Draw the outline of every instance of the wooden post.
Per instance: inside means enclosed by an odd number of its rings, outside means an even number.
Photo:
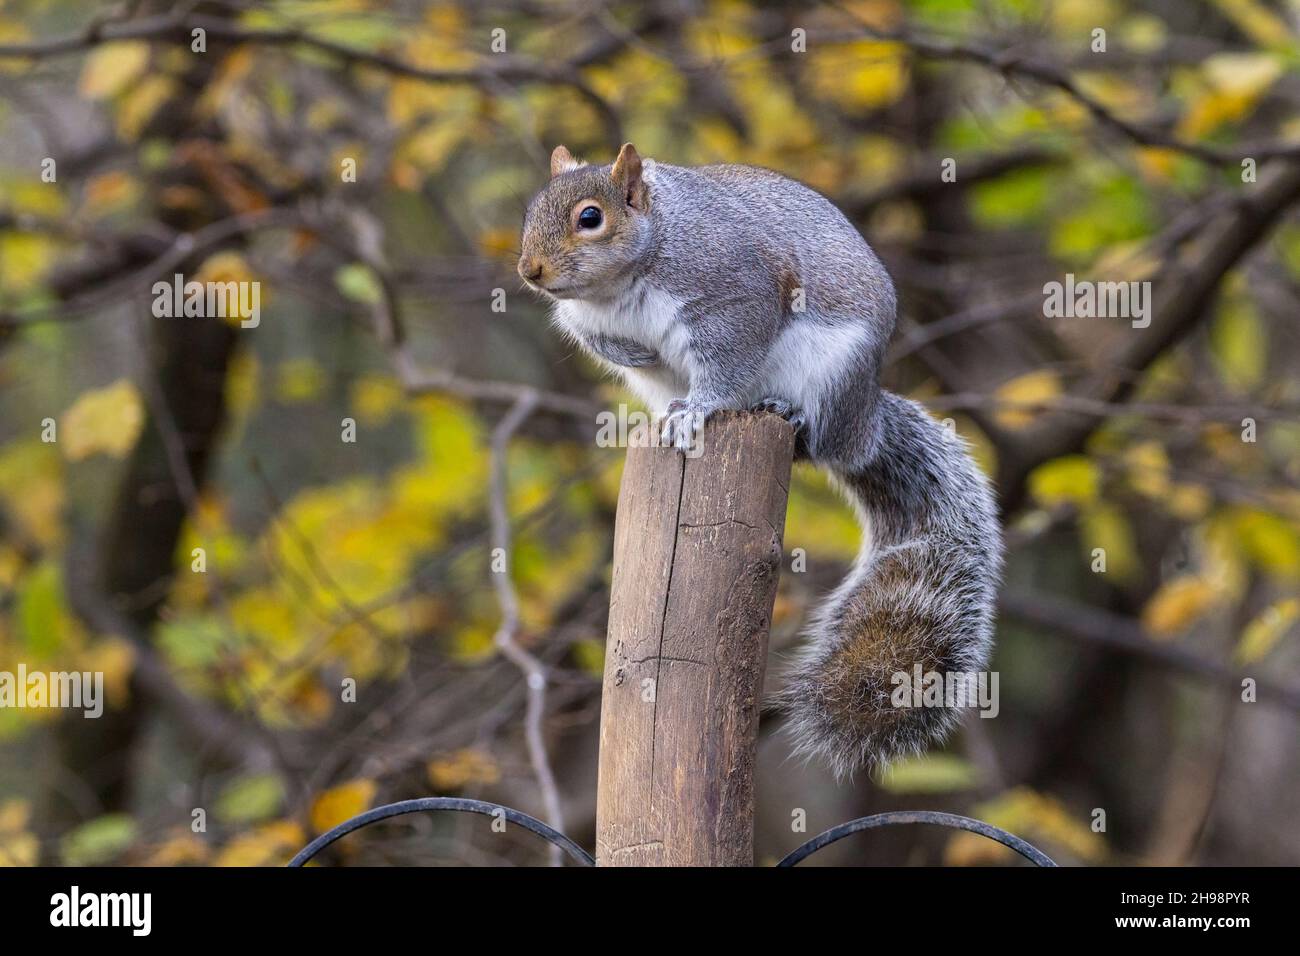
[[[671,448],[629,448],[616,518],[613,577],[602,700],[597,817],[597,863],[616,866],[753,865],[753,767],[768,635],[782,554],[782,540],[793,447],[792,428],[775,415],[734,412],[718,414],[702,432],[702,455],[692,459]]]

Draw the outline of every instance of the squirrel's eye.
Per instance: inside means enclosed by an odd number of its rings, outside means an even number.
[[[604,219],[601,211],[598,207],[592,206],[588,206],[581,211],[577,219],[577,224],[580,229],[595,229],[599,227]]]

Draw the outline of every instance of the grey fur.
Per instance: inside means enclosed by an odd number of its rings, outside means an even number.
[[[561,170],[531,203],[525,219],[520,270],[532,286],[556,301],[554,320],[663,415],[668,437],[684,447],[710,413],[723,408],[767,407],[797,424],[799,454],[828,469],[863,521],[864,546],[849,576],[812,618],[808,643],[779,698],[790,713],[796,752],[824,758],[839,775],[923,750],[929,740],[942,739],[961,718],[957,708],[898,708],[891,705],[892,675],[923,663],[923,670],[973,672],[987,667],[1002,544],[991,488],[959,440],[915,403],[879,389],[879,368],[896,320],[894,285],[874,252],[833,204],[811,189],[769,170],[733,165],[686,168],[644,161],[627,145],[614,165]],[[606,221],[598,235],[580,234],[571,217],[589,201],[603,208]],[[655,365],[629,368],[627,344],[655,355]],[[609,355],[608,339],[622,343]]]
[[[631,339],[612,335],[593,335],[584,337],[583,343],[589,351],[615,366],[630,368],[646,368],[659,364],[660,358],[656,352]]]

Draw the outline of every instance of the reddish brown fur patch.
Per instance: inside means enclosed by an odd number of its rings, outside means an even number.
[[[897,597],[911,586],[920,572],[905,555],[894,555],[880,561],[872,570],[869,586],[851,595],[842,609],[838,629],[843,638],[822,665],[820,677],[826,707],[840,726],[870,724],[873,733],[889,733],[896,725],[914,718],[913,712],[892,706],[893,675],[902,671],[910,676],[918,663],[923,673],[946,670],[950,665],[936,641],[937,623],[896,606]]]
[[[780,268],[777,274],[778,287],[783,311],[789,311],[794,301],[795,292],[803,287],[800,277],[792,270],[785,268]]]

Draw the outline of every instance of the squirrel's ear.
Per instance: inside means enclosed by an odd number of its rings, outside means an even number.
[[[570,171],[579,167],[581,163],[572,156],[565,146],[559,145],[553,150],[550,161],[550,169],[552,178],[566,172]]]
[[[611,179],[622,188],[628,204],[634,208],[643,211],[646,207],[647,192],[642,173],[642,161],[633,144],[624,143],[611,169]]]

